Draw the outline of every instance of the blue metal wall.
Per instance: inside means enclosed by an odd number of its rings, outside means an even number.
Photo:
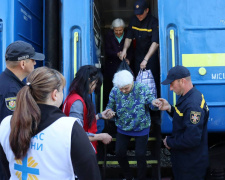
[[[11,1],[0,0],[0,23],[2,26],[2,31],[0,30],[0,67],[0,72],[5,69],[5,61],[4,57],[5,51],[7,46],[14,41],[18,40],[22,40],[32,44],[37,52],[43,52],[43,13],[42,9],[43,5],[43,0],[9,0]],[[37,66],[41,66],[43,62],[38,62]]]
[[[193,84],[204,94],[206,102],[208,103],[210,111],[210,116],[208,126],[209,131],[214,132],[225,131],[225,118],[224,114],[225,110],[225,98],[224,94],[225,90],[225,24],[225,15],[224,10],[225,4],[225,0],[214,0],[216,1],[208,0],[172,0],[168,1],[162,0],[158,0],[159,19],[160,41],[161,77],[161,81],[165,79],[168,71],[173,65],[184,65],[190,70]],[[172,119],[168,117],[167,112],[162,112],[162,132],[171,132],[172,128]],[[161,89],[162,97],[168,99],[171,104],[175,104],[177,97],[169,90],[169,86],[162,86]]]

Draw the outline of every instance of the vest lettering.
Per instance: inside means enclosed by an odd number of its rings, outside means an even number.
[[[31,142],[30,147],[30,149],[38,150],[43,151],[43,144],[40,144],[35,142]]]
[[[31,149],[35,149],[36,145],[35,141],[34,144],[32,141],[30,147]]]
[[[44,137],[44,133],[40,133],[39,138],[40,140],[44,140],[42,136],[43,135]]]
[[[36,134],[33,138],[34,139],[35,137],[38,141],[38,136]]]
[[[40,144],[40,146],[37,142],[37,150],[41,149],[42,152],[43,150],[43,144]],[[38,147],[38,145],[39,145],[39,146]]]
[[[44,133],[39,133],[41,134],[38,134],[32,137],[34,140],[34,138],[38,140],[44,140],[43,135],[44,137]]]

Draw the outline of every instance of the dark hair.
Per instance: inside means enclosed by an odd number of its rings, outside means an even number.
[[[80,67],[80,68],[76,74],[76,75],[70,86],[69,91],[70,93],[74,93],[74,92],[81,96],[84,100],[88,111],[87,116],[88,126],[91,127],[92,123],[95,118],[95,114],[94,105],[92,101],[91,97],[89,93],[90,89],[90,83],[97,80],[97,82],[95,90],[96,93],[99,92],[102,82],[103,76],[102,78],[102,73],[96,67],[92,65],[87,65]]]
[[[48,98],[50,93],[56,89],[60,92],[60,87],[65,87],[65,79],[62,74],[55,70],[45,67],[41,67],[34,70],[27,78],[27,85],[25,86],[18,92],[16,100],[16,107],[11,120],[11,130],[9,139],[11,148],[14,154],[16,159],[22,159],[26,154],[29,148],[30,144],[31,138],[35,133],[37,129],[40,122],[41,117],[41,113],[37,103],[45,103]]]

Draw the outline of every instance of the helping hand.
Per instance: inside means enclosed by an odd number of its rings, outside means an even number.
[[[101,133],[102,135],[102,142],[105,144],[109,144],[112,140],[112,136],[111,136],[107,133]]]
[[[130,61],[127,59],[124,60],[126,61],[128,65],[130,65]]]
[[[115,117],[115,112],[110,109],[107,109],[101,113],[104,120],[105,119],[111,119],[114,115]]]
[[[166,139],[167,141],[167,135],[164,140],[163,138],[163,141],[164,145],[167,149],[171,149],[167,144]]]
[[[147,64],[147,60],[143,60],[140,65],[140,69],[145,69]]]
[[[121,52],[119,57],[121,61],[126,58],[126,54],[127,56],[126,51],[123,51]]]
[[[152,101],[152,105],[156,107],[158,107],[158,109],[161,109],[163,105],[162,101],[159,100],[159,99],[155,99]]]
[[[158,101],[159,99],[162,103],[162,106],[158,108],[160,109],[158,110],[166,110],[170,112],[171,108],[171,106],[168,102],[168,101],[162,98],[158,98]]]

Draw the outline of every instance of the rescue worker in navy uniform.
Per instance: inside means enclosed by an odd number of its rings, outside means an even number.
[[[0,78],[0,123],[7,116],[12,114],[16,106],[16,96],[18,92],[24,85],[22,81],[28,74],[34,70],[34,65],[36,64],[35,60],[44,60],[45,56],[43,54],[35,52],[35,49],[30,44],[23,41],[15,41],[8,46],[5,53],[6,67],[5,71],[1,73]],[[0,166],[0,179],[3,180],[5,179],[2,171]]]
[[[135,58],[134,67],[134,71],[135,77],[136,77],[140,69],[149,69],[152,71],[155,81],[158,93],[159,96],[159,91],[160,87],[159,82],[160,82],[159,77],[160,72],[159,65],[158,55],[159,39],[158,24],[158,20],[150,14],[148,6],[145,0],[137,0],[134,4],[134,11],[135,15],[131,20],[129,24],[127,35],[124,45],[123,50],[120,56],[121,60],[126,57],[128,48],[131,44],[132,40],[135,39],[136,41]]]
[[[170,84],[170,89],[180,96],[175,106],[176,107],[171,106],[166,99],[159,98],[163,103],[162,107],[160,107],[160,110],[166,110],[169,115],[173,118],[173,126],[172,135],[166,137],[163,141],[166,148],[171,149],[171,155],[172,167],[175,179],[176,180],[203,180],[205,177],[207,168],[209,164],[208,155],[208,140],[207,125],[209,114],[209,110],[205,100],[203,94],[196,89],[193,85],[191,80],[190,73],[188,69],[182,66],[176,66],[169,70],[166,80],[161,83],[164,85]]]

